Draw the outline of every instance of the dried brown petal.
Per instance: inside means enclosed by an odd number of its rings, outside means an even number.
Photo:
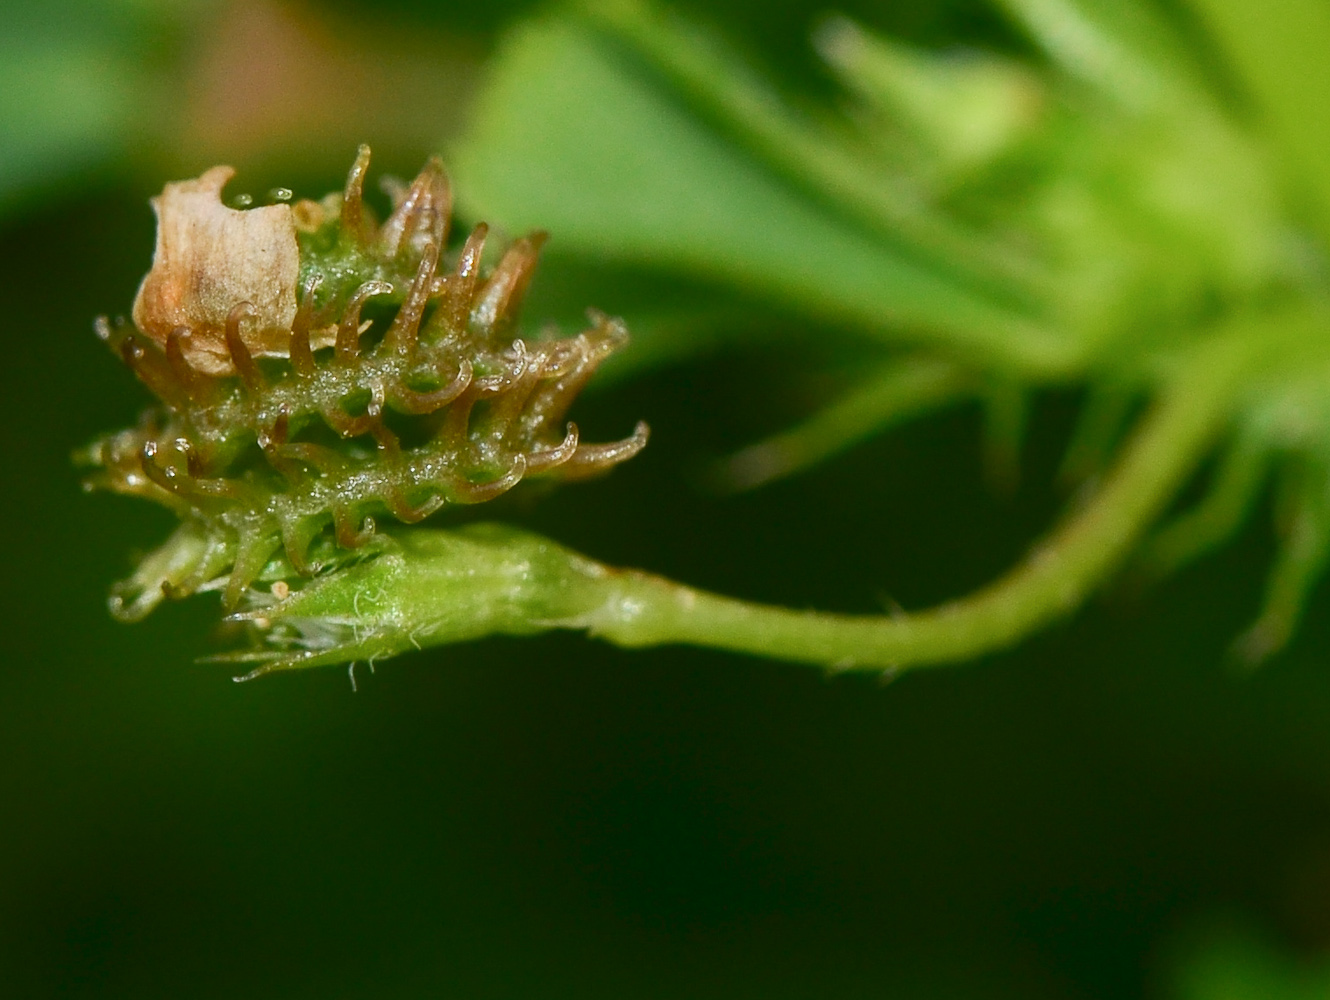
[[[215,376],[235,373],[225,335],[227,317],[238,304],[246,301],[254,308],[254,320],[245,324],[244,342],[253,356],[286,356],[289,349],[289,331],[296,314],[299,256],[291,208],[286,203],[238,211],[222,204],[221,191],[236,171],[228,166],[217,166],[193,180],[171,183],[152,202],[158,221],[157,239],[152,268],[140,286],[132,310],[136,327],[164,347],[171,332],[181,326],[191,331],[182,344],[184,355],[193,367]]]

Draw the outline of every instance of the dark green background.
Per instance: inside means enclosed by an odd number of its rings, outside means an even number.
[[[108,162],[14,208],[1,221],[0,554],[0,994],[18,997],[1099,997],[1169,996],[1168,978],[1198,926],[1217,917],[1250,924],[1291,950],[1330,946],[1330,628],[1321,596],[1290,651],[1251,678],[1226,667],[1225,646],[1253,615],[1272,544],[1263,518],[1222,553],[1140,600],[1106,600],[1010,654],[889,684],[683,648],[627,653],[572,635],[441,648],[358,671],[359,691],[335,668],[233,685],[226,669],[193,662],[216,648],[214,600],[200,597],[129,628],[109,620],[105,589],[167,531],[170,518],[135,501],[82,493],[68,454],[97,432],[130,422],[146,396],[91,334],[91,316],[126,309],[152,251],[152,219],[144,201],[163,181]],[[696,486],[701,464],[805,413],[819,392],[800,350],[728,349],[588,395],[576,415],[589,435],[610,438],[645,417],[655,430],[649,450],[609,478],[490,510],[610,562],[637,565],[722,591],[800,606],[876,611],[889,596],[911,608],[965,591],[1015,560],[1059,508],[1050,482],[1078,400],[1071,394],[1040,399],[1019,496],[1000,501],[982,484],[977,413],[962,411],[878,440],[793,481],[745,497],[719,498]],[[802,41],[816,5],[743,5],[734,0],[718,18],[796,86],[819,86]],[[861,0],[858,14],[925,40],[999,37],[993,16],[959,4],[886,8]],[[392,15],[486,43],[510,9],[485,17],[397,2]],[[303,169],[312,194],[337,185],[347,150],[313,151]],[[555,258],[537,284],[575,272]],[[613,285],[593,304],[615,312]]]

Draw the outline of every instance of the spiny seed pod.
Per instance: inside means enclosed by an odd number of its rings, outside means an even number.
[[[635,455],[647,442],[645,423],[620,442],[587,446],[563,415],[597,366],[627,338],[621,322],[592,312],[592,326],[572,339],[514,340],[515,317],[545,236],[538,233],[515,241],[488,275],[480,273],[487,226],[479,225],[454,254],[445,254],[452,198],[440,163],[433,159],[411,185],[386,183],[394,211],[377,224],[362,196],[370,150],[362,146],[342,195],[238,211],[220,201],[231,168],[216,167],[195,180],[169,185],[154,203],[159,223],[156,255],[134,303],[133,322],[98,320],[97,332],[163,403],[136,426],[94,442],[85,457],[98,468],[89,485],[156,500],[186,519],[191,545],[155,556],[170,572],[142,569],[113,594],[112,611],[127,620],[144,617],[164,596],[192,594],[225,572],[224,603],[232,609],[273,558],[283,556],[293,574],[313,575],[321,566],[313,554],[360,548],[375,534],[375,517],[387,514],[411,524],[450,504],[472,504],[493,499],[532,474],[574,478],[596,473]]]

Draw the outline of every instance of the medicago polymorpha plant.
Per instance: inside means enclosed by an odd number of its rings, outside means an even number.
[[[1076,608],[1128,562],[1159,576],[1201,555],[1235,530],[1272,475],[1280,487],[1285,531],[1262,613],[1238,647],[1253,662],[1285,644],[1330,550],[1330,306],[1322,236],[1303,208],[1317,193],[1297,149],[1240,111],[1181,35],[1137,5],[1010,0],[1007,6],[1047,59],[917,53],[841,19],[820,32],[820,49],[853,98],[849,114],[796,114],[692,27],[636,0],[618,0],[522,27],[498,56],[472,132],[453,157],[463,203],[506,226],[546,225],[573,250],[727,282],[881,345],[882,368],[805,425],[736,456],[726,470],[732,485],[748,487],[797,471],[879,427],[968,399],[985,405],[995,441],[1013,450],[1027,396],[1049,386],[1084,386],[1088,402],[1065,467],[1082,485],[1063,520],[1008,574],[976,593],[933,609],[874,617],[784,610],[699,591],[645,572],[607,568],[545,539],[499,523],[445,528],[447,507],[488,500],[531,476],[575,477],[603,470],[643,448],[644,426],[617,444],[586,446],[562,419],[578,389],[625,336],[621,322],[601,317],[574,339],[515,339],[515,313],[541,240],[517,240],[488,275],[480,274],[484,228],[446,254],[450,193],[437,164],[410,185],[389,185],[394,212],[378,226],[360,197],[368,156],[363,151],[342,196],[241,210],[220,203],[225,167],[168,188],[158,200],[158,252],[128,322],[98,329],[162,402],[157,413],[88,449],[97,484],[158,500],[181,515],[180,530],[113,593],[113,612],[137,619],[165,597],[218,588],[233,619],[249,624],[254,648],[231,657],[264,671],[356,661],[489,634],[578,628],[624,646],[689,643],[838,668],[891,669],[959,661],[1009,645]],[[1209,491],[1194,508],[1171,516],[1170,507],[1199,470]]]

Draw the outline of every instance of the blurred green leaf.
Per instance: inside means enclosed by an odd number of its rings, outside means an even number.
[[[1297,180],[1315,205],[1314,212],[1323,236],[1330,235],[1330,79],[1330,7],[1321,0],[1192,0],[1192,5],[1213,32],[1221,50],[1258,115],[1263,118],[1276,148],[1282,152],[1284,160],[1301,173]]]
[[[1175,975],[1173,994],[1175,1000],[1324,1000],[1330,996],[1330,965],[1325,962],[1309,963],[1277,950],[1249,932],[1228,929],[1212,935],[1209,940],[1181,962]]]
[[[1141,0],[998,0],[998,4],[1068,73],[1096,87],[1100,91],[1139,110],[1179,97],[1180,91],[1190,98],[1205,87],[1205,74],[1193,50],[1155,4]]]
[[[465,211],[517,229],[539,226],[555,233],[559,248],[598,258],[660,267],[726,283],[815,317],[854,325],[875,335],[906,328],[924,339],[1033,371],[1062,369],[1071,346],[868,232],[817,207],[692,114],[604,38],[574,23],[547,20],[522,26],[501,49],[474,113],[474,126],[453,153],[453,171]]]
[[[188,17],[209,7],[208,0],[168,3],[157,0],[58,0],[40,4],[24,0],[6,5],[4,28],[0,37],[0,213],[11,209],[35,194],[69,182],[128,153],[164,114],[172,97],[161,71],[164,56]]]
[[[147,94],[142,74],[115,52],[86,43],[3,54],[0,65],[0,131],[7,139],[0,147],[0,210],[7,207],[26,193],[102,163],[121,148]]]
[[[878,149],[847,134],[842,118],[813,112],[797,113],[772,83],[750,70],[741,54],[725,39],[652,0],[587,0],[586,9],[592,21],[626,43],[685,96],[691,108],[713,119],[730,137],[815,203],[830,207],[908,252],[915,260],[1015,307],[1029,304],[1029,273],[1008,255],[993,255],[986,234],[942,216],[883,162]],[[827,20],[814,37],[821,54],[852,91],[862,91],[854,72],[838,62],[846,47],[834,45],[854,25],[844,17]]]

